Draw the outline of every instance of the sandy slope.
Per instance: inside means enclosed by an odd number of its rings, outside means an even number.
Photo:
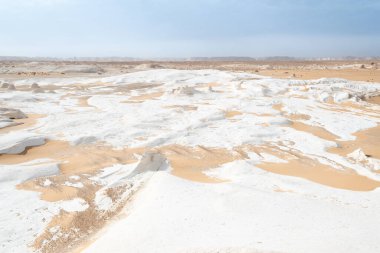
[[[380,155],[380,118],[378,98],[380,94],[380,84],[332,78],[310,80],[278,79],[245,72],[234,72],[214,70],[190,70],[157,69],[103,77],[74,75],[63,78],[40,77],[12,80],[16,89],[0,88],[0,107],[19,110],[29,117],[14,117],[16,111],[0,110],[0,172],[1,196],[12,204],[1,207],[0,218],[0,247],[3,252],[76,252],[80,249],[86,252],[356,252],[378,252],[380,248],[377,235],[380,231],[379,217]]]

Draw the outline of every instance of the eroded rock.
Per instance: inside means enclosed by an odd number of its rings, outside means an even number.
[[[8,108],[0,108],[0,116],[3,117],[10,119],[20,119],[27,118],[27,117],[21,110]]]

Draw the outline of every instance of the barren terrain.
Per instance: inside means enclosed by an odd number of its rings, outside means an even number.
[[[328,61],[230,62],[224,61],[174,62],[30,62],[0,62],[0,196],[2,200],[0,219],[0,252],[275,252],[380,252],[378,236],[380,232],[380,99],[380,61]]]

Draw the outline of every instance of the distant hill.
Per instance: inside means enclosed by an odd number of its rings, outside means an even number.
[[[140,61],[242,61],[240,62],[249,61],[323,61],[346,60],[352,61],[355,60],[380,60],[380,56],[376,57],[355,57],[351,56],[343,57],[317,57],[311,58],[299,57],[281,56],[259,57],[246,57],[238,56],[216,57],[201,57],[179,58],[144,58],[122,57],[66,57],[68,58],[60,57],[34,57],[12,56],[0,56],[0,61],[66,61],[81,62],[85,61],[92,62],[117,62]]]

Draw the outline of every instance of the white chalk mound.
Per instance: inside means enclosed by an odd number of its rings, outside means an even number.
[[[31,85],[31,89],[37,89],[41,87],[37,84],[39,83],[34,83]]]
[[[37,88],[32,91],[34,93],[44,93],[45,91],[41,88]]]
[[[14,132],[4,135],[0,136],[0,154],[19,154],[23,152],[28,147],[39,146],[45,144],[45,139],[44,137],[29,133],[25,132]]]
[[[9,84],[7,88],[9,90],[16,90],[16,88],[14,84]]]
[[[351,97],[349,93],[345,92],[341,91],[343,92],[338,92],[334,94],[334,102],[338,103],[341,102],[342,102],[349,99]]]
[[[149,171],[155,171],[164,170],[167,166],[167,162],[166,158],[162,154],[149,152],[144,154],[136,168],[129,174],[129,178],[139,174]]]
[[[21,111],[17,109],[5,108],[0,108],[0,117],[4,118],[13,119],[20,119],[27,118],[27,116]]]
[[[1,84],[1,88],[5,89],[9,87],[9,83],[7,83],[5,82]]]
[[[0,183],[4,185],[9,184],[13,185],[12,181],[13,182],[20,183],[34,178],[38,178],[48,176],[55,175],[59,173],[59,168],[58,164],[53,163],[49,164],[45,164],[41,165],[34,161],[30,162],[16,165],[9,165],[5,166],[0,164],[1,173],[0,171]]]
[[[172,92],[174,94],[182,95],[186,95],[190,96],[198,93],[201,93],[193,87],[185,86],[184,87],[180,87],[176,89],[173,89]]]
[[[0,129],[3,128],[17,125],[22,123],[15,122],[12,120],[16,119],[20,119],[28,117],[21,111],[17,109],[4,108],[0,108]]]
[[[357,161],[363,161],[367,160],[367,156],[362,149],[358,148],[360,149],[357,149],[351,153],[347,155],[348,157],[353,159]]]

